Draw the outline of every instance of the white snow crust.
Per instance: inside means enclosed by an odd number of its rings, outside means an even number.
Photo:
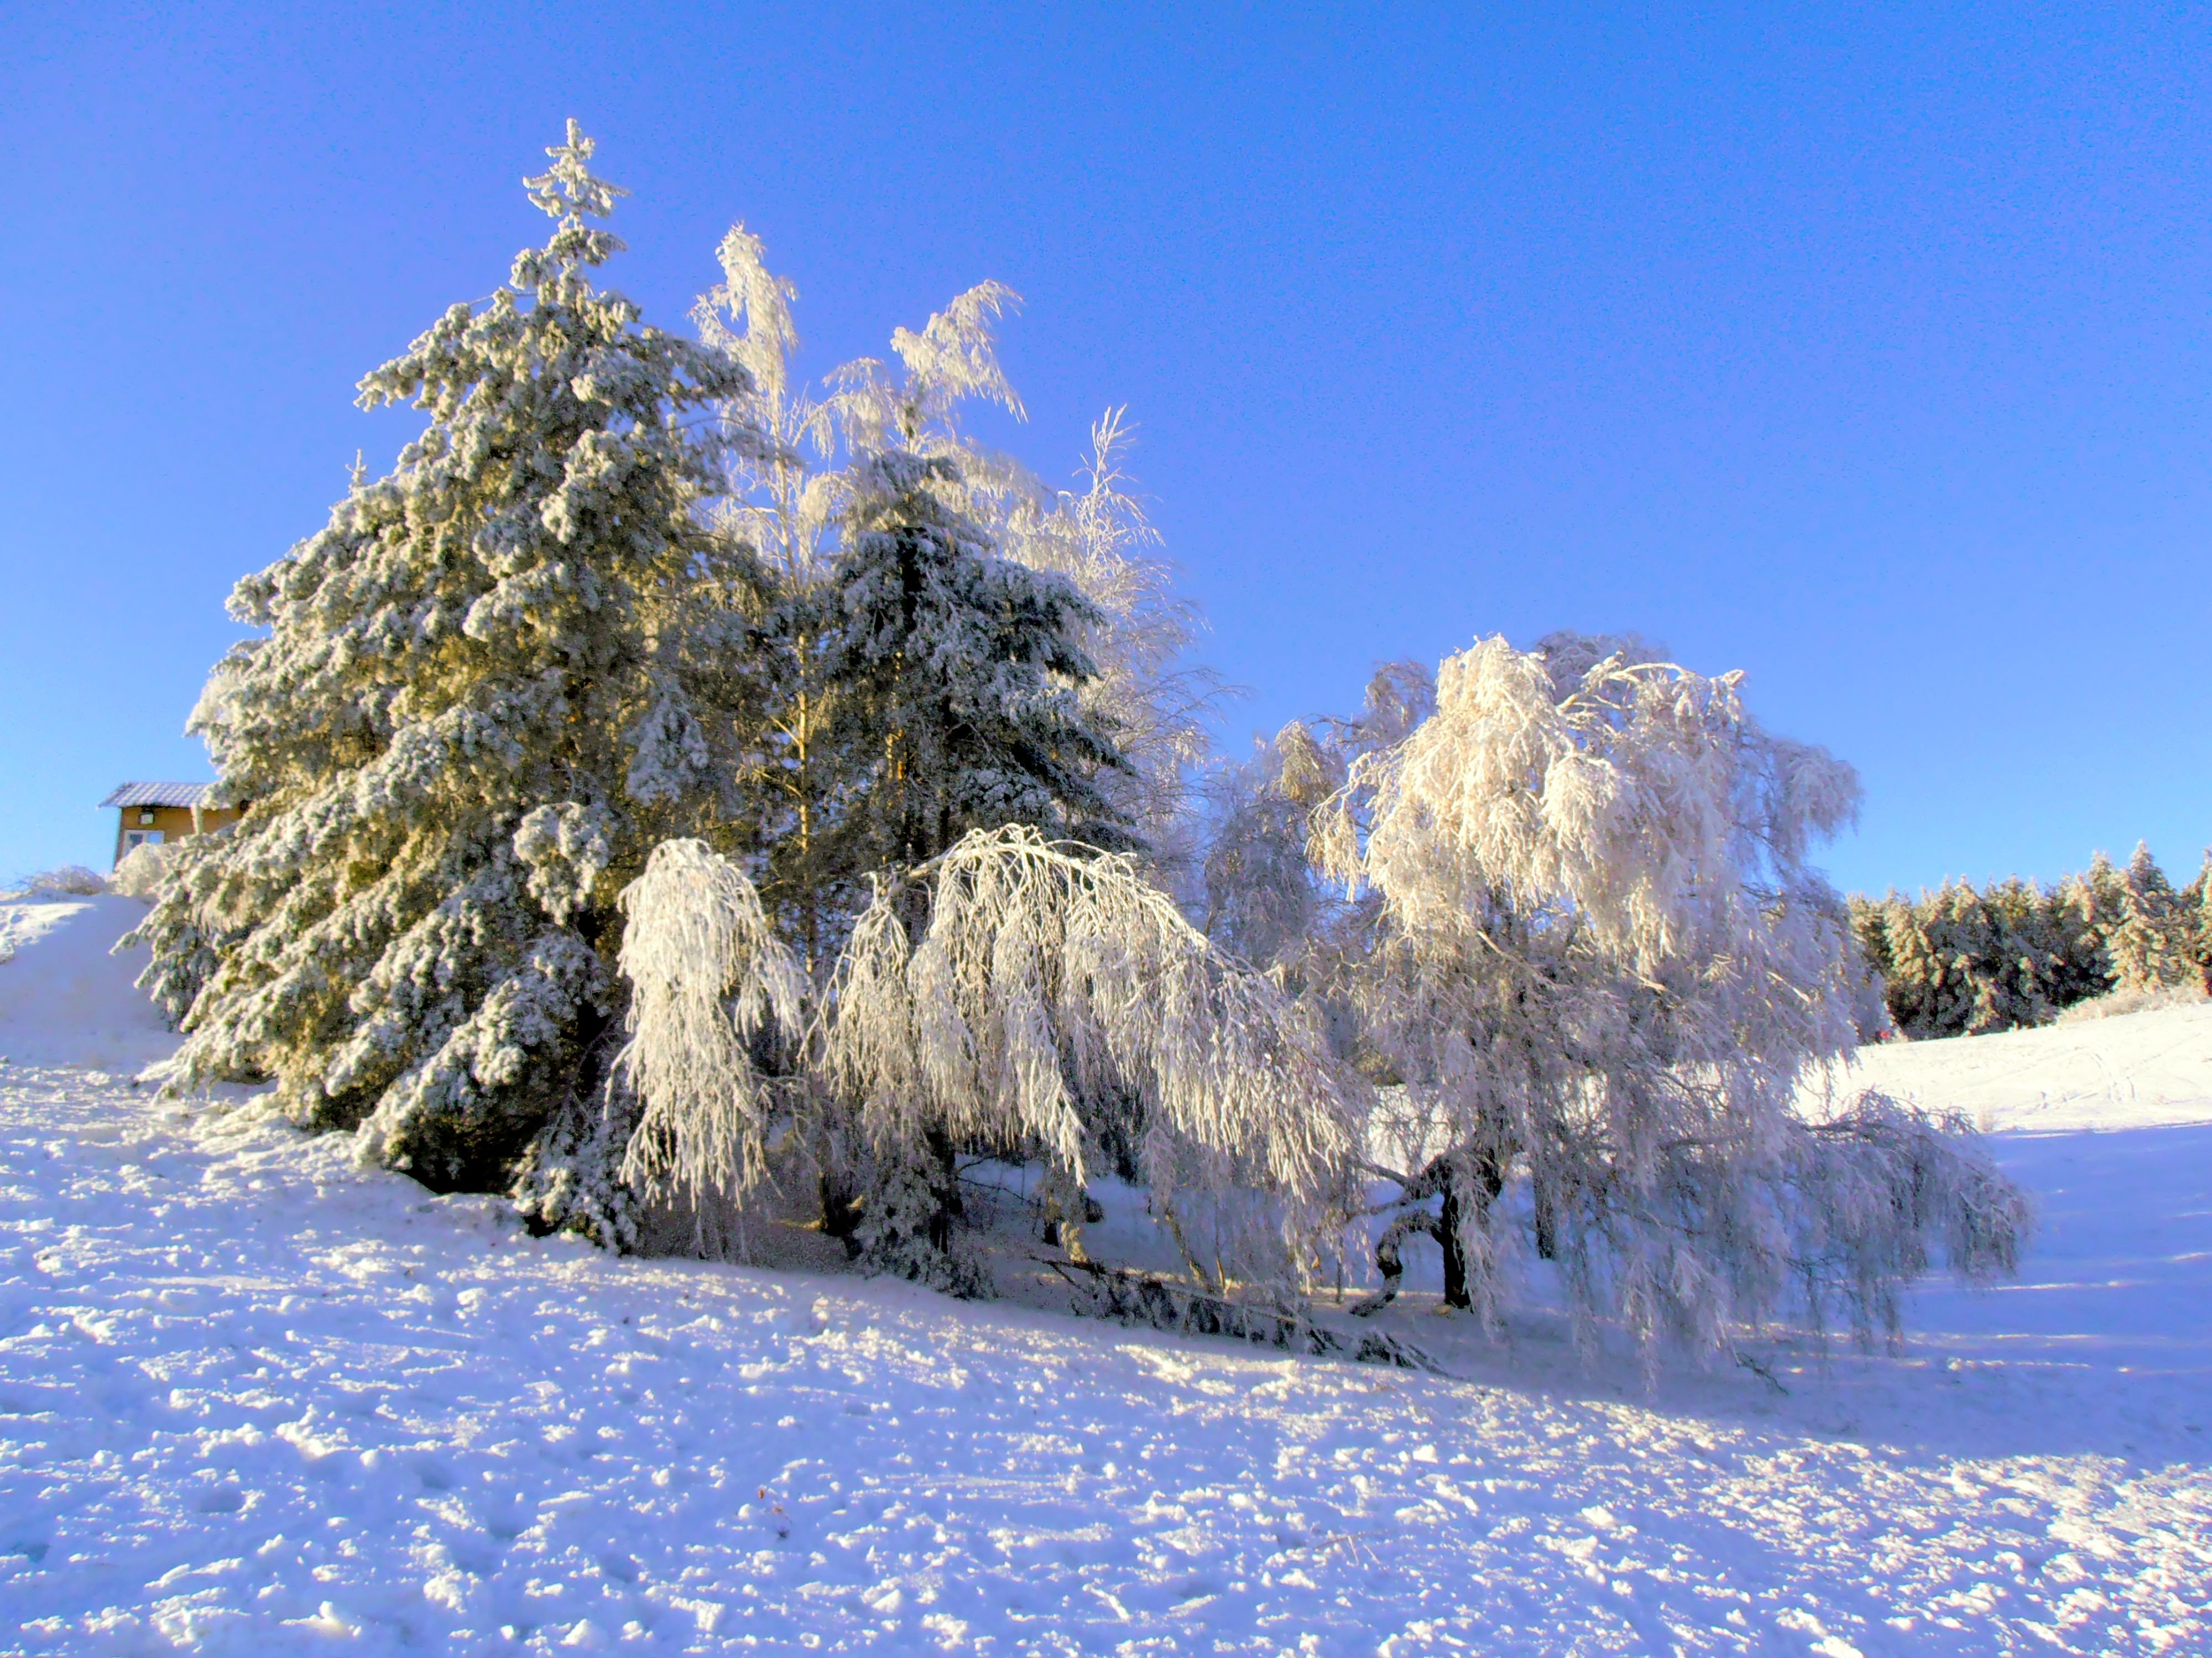
[[[1581,1366],[1541,1318],[1487,1344],[1411,1294],[1385,1318],[1443,1360],[1446,1378],[1298,1357],[940,1297],[883,1280],[625,1258],[520,1235],[495,1199],[434,1197],[401,1176],[357,1169],[343,1139],[307,1139],[255,1108],[165,1105],[128,1078],[168,1042],[106,946],[143,910],[126,899],[0,906],[15,958],[0,963],[0,1649],[42,1653],[790,1651],[1163,1654],[2204,1652],[2212,1647],[2212,1010],[2171,1010],[2053,1029],[1876,1049],[1867,1078],[1988,1118],[2001,1161],[2042,1198],[2043,1228],[2019,1284],[1979,1294],[1931,1284],[1914,1297],[1904,1353],[1866,1355],[1784,1338],[1759,1350],[1783,1394],[1747,1372],[1668,1374],[1647,1394],[1628,1362]]]
[[[1983,1129],[2058,1133],[2199,1124],[2212,1121],[2212,1001],[1988,1035],[1915,1042],[1893,1042],[1861,1048],[1854,1064],[1842,1069],[1833,1085],[1843,1091],[1874,1087],[1926,1106],[1960,1111]]]

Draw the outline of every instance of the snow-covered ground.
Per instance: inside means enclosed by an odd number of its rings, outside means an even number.
[[[1990,1036],[1918,1042],[1890,1042],[1868,1048],[1827,1086],[1848,1092],[1872,1086],[1927,1106],[1960,1111],[1984,1130],[2063,1133],[2203,1124],[2212,1120],[2212,1001]]]
[[[103,949],[137,908],[96,899],[0,913],[17,951],[0,975],[0,1649],[45,1652],[591,1649],[1152,1654],[2208,1652],[2212,1636],[2212,1009],[2176,1010],[2043,1032],[1880,1050],[1866,1064],[1887,1085],[1986,1115],[2006,1166],[2042,1195],[2045,1228],[2020,1284],[1980,1295],[1932,1285],[1914,1298],[1911,1345],[1898,1357],[1773,1348],[1780,1394],[1747,1373],[1668,1376],[1649,1394],[1628,1370],[1580,1370],[1540,1321],[1493,1349],[1415,1306],[1391,1315],[1453,1373],[1438,1378],[1175,1339],[850,1278],[624,1259],[518,1236],[489,1199],[438,1199],[260,1116],[165,1107],[125,1080],[164,1040]]]

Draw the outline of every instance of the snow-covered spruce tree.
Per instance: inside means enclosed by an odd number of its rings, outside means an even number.
[[[2195,879],[2180,895],[2183,914],[2187,926],[2191,951],[2204,989],[2212,993],[2212,848],[2208,848]]]
[[[2187,915],[2179,897],[2144,842],[2139,842],[2119,882],[2117,911],[2103,932],[2115,988],[2125,991],[2151,992],[2193,987],[2201,978],[2191,938],[2193,917]]]
[[[1020,420],[1025,413],[997,357],[994,324],[1020,300],[1001,283],[986,282],[958,296],[919,332],[898,329],[891,343],[902,372],[867,359],[841,367],[823,413],[850,452],[862,458],[894,448],[933,461],[925,484],[949,512],[978,526],[1002,556],[1034,570],[1066,579],[1085,598],[1091,612],[1077,624],[1073,641],[1092,665],[1077,695],[1083,720],[1113,744],[1124,762],[1097,780],[1113,823],[1126,827],[1163,874],[1180,877],[1191,857],[1188,768],[1206,752],[1205,718],[1222,692],[1214,675],[1179,662],[1200,626],[1195,610],[1174,594],[1169,569],[1150,553],[1160,539],[1127,489],[1121,462],[1130,440],[1121,410],[1109,410],[1095,425],[1081,490],[1054,490],[1019,462],[982,447],[961,424],[961,410],[971,401],[996,404]]]
[[[882,490],[878,460],[893,451],[927,460],[918,487],[1002,559],[1071,582],[1090,608],[1069,613],[1073,644],[1091,666],[1074,684],[1076,710],[1085,726],[1109,741],[1124,762],[1095,771],[1090,780],[1105,805],[1099,820],[1127,827],[1148,847],[1155,865],[1172,865],[1188,836],[1184,773],[1204,751],[1203,711],[1217,692],[1212,677],[1178,662],[1197,625],[1194,611],[1172,593],[1166,568],[1146,553],[1158,540],[1126,489],[1118,462],[1127,433],[1116,410],[1097,423],[1081,490],[1053,491],[1019,464],[980,447],[961,426],[963,405],[981,399],[1021,416],[1021,404],[997,361],[994,324],[1016,297],[994,282],[962,295],[918,332],[899,329],[891,341],[900,372],[866,358],[838,368],[818,399],[792,379],[793,287],[769,270],[759,238],[738,225],[720,248],[725,278],[694,311],[704,339],[747,368],[751,387],[730,405],[738,428],[772,434],[767,450],[733,450],[724,512],[733,530],[758,546],[778,574],[782,598],[763,635],[780,669],[772,750],[760,780],[781,802],[763,899],[798,928],[811,971],[824,972],[845,925],[867,900],[862,869],[831,831],[842,815],[846,779],[830,760],[833,697],[823,663],[839,624],[837,559],[863,521],[860,498]]]
[[[725,845],[744,839],[749,805],[734,788],[759,715],[745,640],[763,586],[751,551],[707,529],[699,508],[719,481],[715,454],[686,416],[744,389],[744,372],[726,356],[641,325],[635,305],[588,277],[621,244],[585,219],[607,215],[619,192],[588,171],[592,143],[574,125],[530,197],[558,222],[548,244],[518,255],[508,282],[481,306],[455,305],[402,355],[361,382],[364,406],[413,404],[429,418],[388,477],[356,483],[321,531],[235,590],[232,613],[269,635],[238,646],[216,671],[195,715],[231,798],[252,803],[239,829],[186,863],[149,924],[155,988],[180,1008],[187,1036],[173,1066],[179,1082],[266,1073],[301,1123],[358,1131],[362,1155],[441,1187],[514,1185],[544,1224],[605,1224],[574,1174],[580,1141],[598,1132],[607,1026],[621,1013],[615,896],[659,841],[690,834]]]
[[[857,872],[894,875],[936,858],[970,829],[1023,823],[1092,842],[1118,839],[1120,827],[1098,777],[1125,763],[1111,740],[1084,718],[1076,692],[1096,671],[1075,636],[1098,615],[1069,582],[1000,557],[981,528],[946,507],[933,487],[953,464],[894,448],[869,458],[855,469],[848,522],[823,594],[821,665],[844,796],[829,835],[838,865]]]
[[[2104,851],[2094,852],[2087,869],[2067,878],[2062,886],[2085,961],[2091,994],[2100,994],[2113,987],[2117,976],[2109,946],[2111,936],[2122,922],[2127,909],[2126,880]]]
[[[2104,860],[2087,872],[2047,889],[2013,877],[1982,888],[1955,879],[1913,902],[1893,891],[1878,905],[1853,899],[1853,924],[1867,960],[1880,972],[1888,1013],[1899,1032],[1916,1040],[1983,1034],[2045,1023],[2065,1007],[2110,987],[2111,962],[2097,914],[2116,919],[2123,909],[2123,878]]]
[[[1346,1214],[1352,1120],[1334,1072],[1303,1017],[1273,985],[1214,950],[1130,855],[1048,841],[1032,828],[975,829],[927,865],[882,884],[848,937],[805,1052],[817,1086],[848,1108],[871,1159],[873,1177],[859,1195],[859,1237],[868,1264],[968,1295],[988,1292],[986,1272],[965,1249],[935,1165],[947,1145],[981,1147],[1046,1167],[1046,1202],[1070,1258],[1082,1261],[1083,1184],[1101,1162],[1127,1160],[1194,1275],[1216,1294],[1300,1290]],[[645,1102],[631,1172],[657,1191],[714,1187],[742,1206],[768,1164],[777,1121],[773,1080],[756,1062],[758,1036],[790,1026],[786,999],[799,981],[740,870],[695,841],[664,844],[623,901],[629,915],[622,961],[636,982],[622,1068]]]
[[[1839,1311],[1859,1331],[1896,1327],[1896,1293],[1939,1249],[1970,1276],[2009,1269],[2025,1226],[2022,1199],[1956,1135],[1873,1096],[1813,1122],[1791,1109],[1799,1079],[1850,1048],[1850,949],[1842,902],[1804,861],[1813,837],[1832,831],[1855,807],[1856,780],[1827,754],[1765,734],[1743,709],[1735,674],[1708,679],[1612,640],[1556,635],[1526,653],[1493,638],[1443,665],[1437,713],[1399,744],[1362,757],[1322,822],[1316,850],[1333,873],[1370,886],[1381,902],[1363,987],[1369,1037],[1405,1086],[1406,1120],[1389,1126],[1414,1162],[1392,1175],[1402,1193],[1377,1259],[1394,1286],[1402,1239],[1426,1233],[1444,1248],[1447,1300],[1493,1316],[1508,1296],[1520,1237],[1555,1261],[1585,1338],[1604,1316],[1620,1319],[1650,1357],[1666,1337],[1718,1349],[1798,1293],[1817,1319]]]
[[[1937,892],[1923,898],[1915,921],[1925,942],[1920,1003],[1907,1034],[1920,1037],[1984,1034],[2046,1023],[2057,1010],[2048,993],[2057,975],[2057,954],[2047,925],[2048,902],[2034,887],[2014,877],[1983,890],[1963,880],[1947,882]]]

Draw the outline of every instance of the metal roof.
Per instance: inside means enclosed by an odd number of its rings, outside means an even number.
[[[121,784],[98,805],[101,807],[165,806],[187,808],[204,805],[215,784],[172,781],[131,781]]]

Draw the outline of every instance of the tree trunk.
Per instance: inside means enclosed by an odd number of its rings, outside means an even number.
[[[1545,1182],[1538,1180],[1532,1182],[1535,1245],[1538,1255],[1543,1260],[1551,1260],[1557,1259],[1557,1218],[1554,1201]]]
[[[842,1172],[824,1171],[820,1177],[821,1227],[825,1235],[842,1241],[848,1259],[858,1256],[860,1247],[856,1236],[860,1217],[850,1181]]]
[[[1436,1235],[1443,1254],[1443,1298],[1445,1305],[1462,1310],[1471,1310],[1472,1304],[1468,1285],[1467,1260],[1462,1233],[1462,1207],[1455,1173],[1448,1166],[1441,1181],[1442,1204]]]
[[[932,1245],[943,1253],[951,1251],[955,1225],[963,1213],[958,1187],[955,1149],[950,1138],[940,1129],[932,1128],[925,1138],[934,1166],[933,1183],[938,1206],[928,1224],[927,1235]]]

